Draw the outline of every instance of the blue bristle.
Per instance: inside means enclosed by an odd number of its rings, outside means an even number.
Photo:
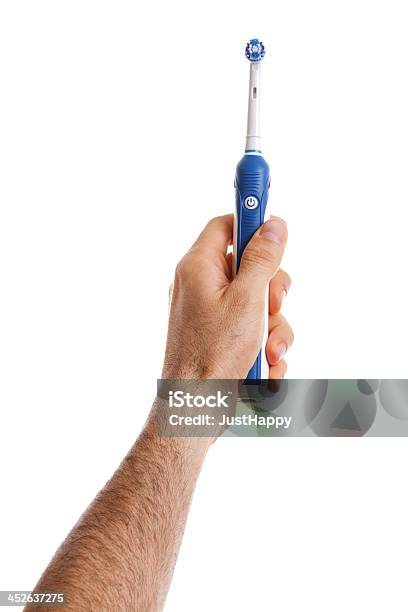
[[[248,60],[252,62],[257,62],[262,60],[265,54],[265,49],[263,43],[257,39],[252,39],[246,44],[245,54]]]

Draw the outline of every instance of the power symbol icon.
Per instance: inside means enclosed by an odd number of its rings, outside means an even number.
[[[249,196],[245,199],[244,204],[245,208],[252,210],[256,209],[258,207],[259,203],[257,198],[253,196]]]

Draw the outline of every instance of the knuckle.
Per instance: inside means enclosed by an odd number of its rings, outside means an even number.
[[[291,277],[285,270],[281,270],[283,281],[283,282],[287,289],[289,289],[292,283],[292,281]]]
[[[197,293],[205,293],[207,288],[208,271],[206,264],[199,252],[190,251],[180,260],[176,267],[174,279],[174,282],[177,287],[184,287],[185,289],[189,289]]]
[[[292,328],[285,318],[281,313],[274,315],[270,315],[269,320],[269,326],[270,330],[269,334],[269,338],[283,337],[287,343],[288,347],[292,345],[294,341],[294,333]]]
[[[179,262],[176,267],[175,275],[176,279],[180,280],[182,282],[191,277],[192,274],[194,274],[193,267],[193,263],[190,256],[184,256]]]
[[[212,229],[214,226],[218,226],[223,220],[223,216],[215,216],[209,220],[206,227],[208,229]]]
[[[291,327],[287,325],[288,326],[280,326],[282,327],[276,329],[274,337],[278,337],[282,339],[286,344],[288,349],[290,348],[293,343],[294,337]]]
[[[279,311],[278,313],[272,314],[269,315],[269,322],[270,332],[272,333],[279,328],[286,324],[286,321],[283,316]]]
[[[291,326],[288,322],[286,318],[281,315],[281,320],[279,326],[283,329],[283,333],[284,333],[287,339],[288,343],[289,346],[293,344],[294,340],[294,332]]]
[[[222,215],[218,215],[214,217],[210,220],[210,223],[215,223],[219,224],[220,223],[224,223],[230,219],[232,218],[232,214],[230,213]]]

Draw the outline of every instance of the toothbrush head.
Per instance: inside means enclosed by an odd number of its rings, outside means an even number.
[[[245,50],[245,54],[248,60],[252,62],[258,62],[262,60],[265,54],[265,49],[263,43],[257,39],[251,39],[247,44]]]

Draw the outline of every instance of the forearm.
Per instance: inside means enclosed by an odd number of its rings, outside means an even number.
[[[157,435],[155,424],[155,409],[151,418],[140,436],[114,475],[80,519],[58,551],[40,580],[35,590],[42,592],[48,590],[65,592],[67,597],[67,610],[119,610],[157,611],[162,609],[172,575],[194,489],[207,449],[207,440],[191,438],[162,438]]]
[[[147,426],[115,474],[81,518],[58,551],[36,587],[37,591],[65,592],[67,596],[67,610],[93,612],[118,611],[157,612],[162,609],[173,571],[194,489],[210,440],[206,438],[159,438],[155,428],[155,407]],[[266,349],[270,378],[281,378],[286,372],[281,347],[288,348],[293,340],[293,333],[279,311],[291,280],[279,267],[287,237],[285,222],[275,217],[270,219],[256,232],[243,253],[239,272],[233,279],[230,256],[227,252],[233,233],[232,214],[211,220],[177,267],[172,295],[163,379],[196,379],[199,386],[201,379],[241,379],[246,376],[259,351],[264,323],[265,290],[269,286],[269,332]]]

